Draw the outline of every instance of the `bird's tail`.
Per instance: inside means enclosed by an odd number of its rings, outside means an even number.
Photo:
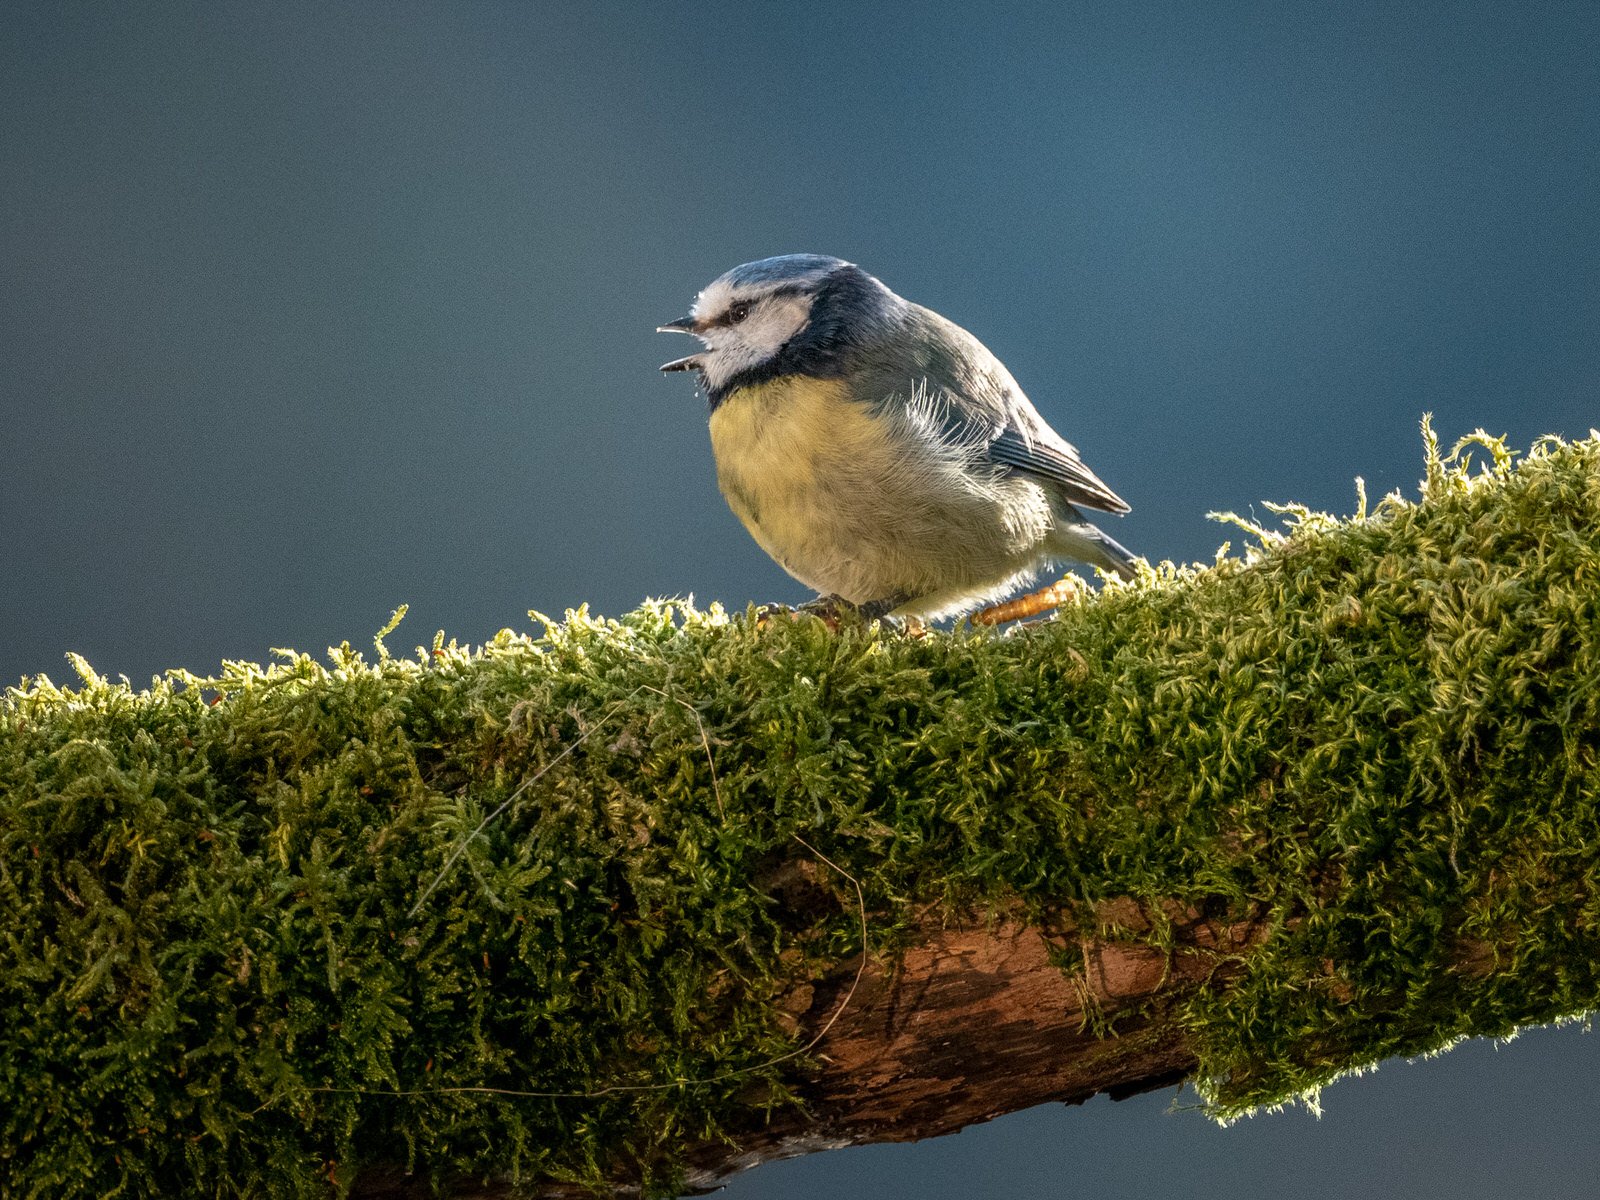
[[[1132,580],[1136,575],[1134,556],[1117,541],[1089,522],[1074,508],[1065,505],[1066,510],[1049,539],[1051,552],[1064,559],[1081,562],[1107,570],[1125,580]]]

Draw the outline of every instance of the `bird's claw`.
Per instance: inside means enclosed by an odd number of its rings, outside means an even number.
[[[794,620],[798,615],[795,609],[787,605],[776,603],[768,603],[755,606],[754,613],[754,620],[757,628],[765,628],[775,617],[786,616]]]
[[[832,632],[838,632],[841,620],[841,611],[836,605],[845,603],[832,597],[825,597],[794,607],[778,603],[761,604],[755,608],[755,621],[757,628],[764,628],[777,617],[786,617],[793,621],[809,616],[822,620]],[[846,604],[845,611],[852,611]]]
[[[830,595],[819,597],[800,606],[795,612],[796,617],[803,616],[812,616],[821,620],[832,632],[837,633],[845,619],[859,618],[859,610],[848,602],[837,596]]]
[[[779,604],[763,604],[756,608],[756,623],[758,628],[764,627],[776,616],[788,616],[792,621],[809,616],[821,620],[831,632],[837,633],[845,623],[870,624],[875,621],[886,629],[903,633],[911,637],[926,636],[927,628],[917,617],[894,617],[876,610],[879,606],[870,604],[858,606],[834,595],[820,597],[796,607]]]

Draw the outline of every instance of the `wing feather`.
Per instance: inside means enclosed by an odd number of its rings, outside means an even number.
[[[1001,430],[988,446],[989,456],[996,464],[1050,481],[1055,484],[1069,502],[1089,508],[1116,514],[1129,512],[1131,508],[1084,464],[1073,446],[1058,438],[1029,440],[1018,428],[1010,427]]]
[[[1026,474],[1070,504],[1115,514],[1129,512],[1129,506],[1084,464],[1075,447],[1060,437],[1038,412],[1003,364],[975,336],[929,309],[907,303],[904,321],[893,336],[858,347],[853,364],[854,386],[874,403],[891,404],[913,410],[949,444],[975,447],[975,452],[999,470]],[[917,373],[908,378],[907,365]]]

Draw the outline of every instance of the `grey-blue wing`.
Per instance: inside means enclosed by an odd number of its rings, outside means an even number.
[[[972,334],[930,310],[908,303],[905,324],[886,337],[858,348],[854,362],[853,385],[864,400],[916,407],[947,442],[976,448],[998,469],[1029,475],[1069,504],[1111,513],[1126,513],[1130,507],[1083,463],[1076,449],[1055,432],[1033,406],[1004,365]]]
[[[1004,427],[988,445],[989,458],[999,465],[1034,476],[1055,485],[1057,491],[1072,504],[1107,512],[1120,514],[1130,511],[1130,507],[1082,463],[1074,447],[1054,436],[1027,438],[1015,425]]]
[[[1047,485],[1069,503],[1109,513],[1126,513],[1130,507],[1083,463],[1075,447],[1058,435],[1037,411],[1003,364],[975,336],[932,311],[912,305],[911,327],[926,364],[928,390],[945,398],[944,423],[951,434],[967,441],[976,433],[987,442],[987,456],[997,467],[1026,474]]]

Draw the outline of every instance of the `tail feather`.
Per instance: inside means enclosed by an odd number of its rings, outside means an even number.
[[[1136,578],[1136,559],[1126,548],[1101,530],[1088,522],[1074,509],[1068,508],[1070,517],[1058,524],[1049,541],[1051,551],[1062,558],[1102,568],[1127,581]]]

